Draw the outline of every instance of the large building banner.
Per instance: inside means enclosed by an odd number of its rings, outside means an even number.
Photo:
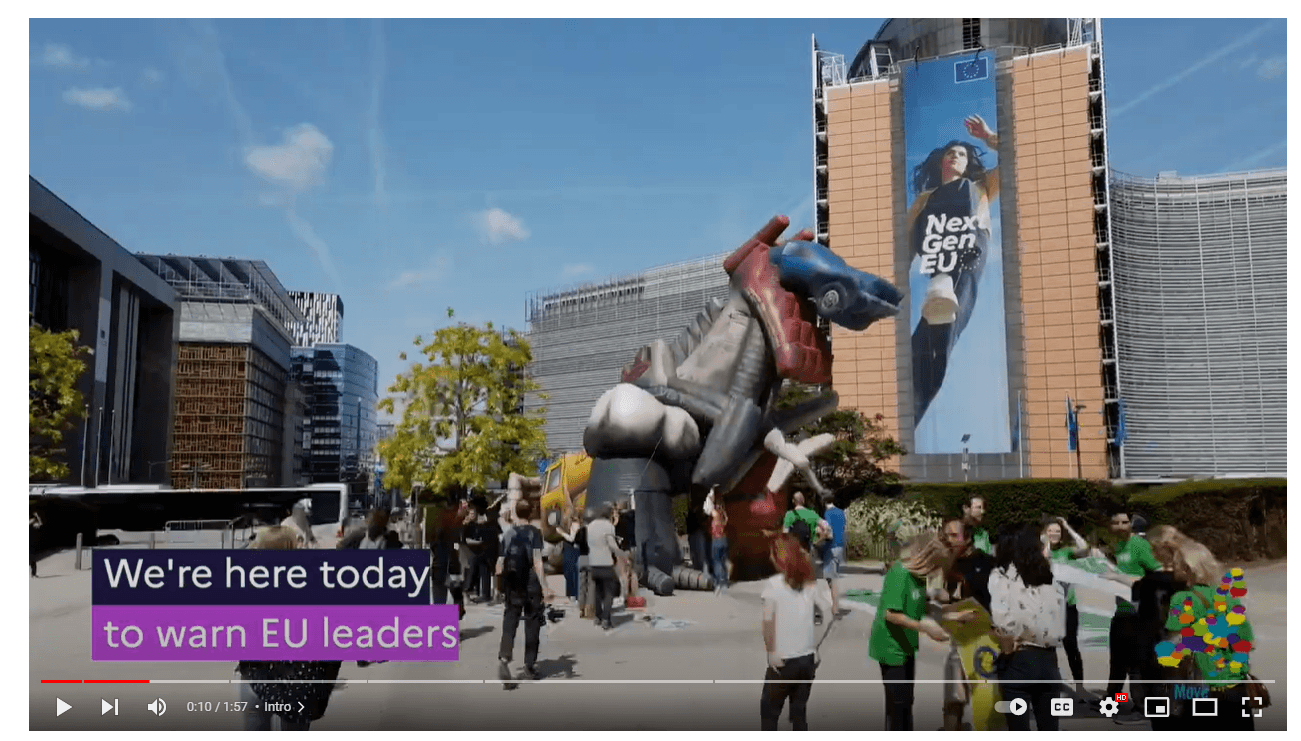
[[[904,136],[908,201],[909,292],[911,301],[914,428],[913,454],[1004,453],[1012,451],[1010,421],[1000,221],[995,62],[989,53],[904,65],[902,80],[904,100]]]

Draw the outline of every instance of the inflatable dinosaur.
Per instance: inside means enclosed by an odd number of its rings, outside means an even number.
[[[777,395],[785,381],[817,385],[830,384],[832,355],[827,337],[816,325],[819,318],[859,332],[876,321],[896,315],[904,295],[889,282],[852,268],[804,230],[786,243],[777,241],[790,220],[778,215],[723,262],[730,279],[730,295],[714,301],[673,341],[657,340],[641,350],[623,372],[622,382],[599,397],[585,430],[584,446],[592,461],[585,505],[590,511],[607,503],[626,510],[635,496],[635,538],[642,581],[663,596],[672,592],[675,584],[699,586],[709,578],[681,567],[681,556],[672,513],[672,498],[685,493],[699,507],[712,489],[728,510],[733,550],[779,529],[785,503],[782,488],[792,473],[799,470],[815,492],[827,495],[810,466],[809,457],[832,442],[829,435],[795,443],[786,436],[836,409],[839,400],[833,391],[787,409],[776,408]]]

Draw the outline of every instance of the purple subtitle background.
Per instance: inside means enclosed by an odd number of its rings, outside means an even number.
[[[456,661],[459,656],[459,631],[458,608],[454,605],[337,605],[317,606],[285,605],[129,606],[100,605],[92,607],[92,661],[234,662],[243,661],[383,661]],[[185,631],[181,645],[160,646],[159,631],[170,627]],[[244,648],[240,647],[239,634],[234,632],[229,649],[225,629],[218,633],[214,648],[212,626],[244,626]],[[352,628],[351,648],[335,646],[334,636],[338,625]],[[263,646],[263,619],[275,618],[275,646]],[[373,648],[357,648],[356,643],[360,626],[371,626]],[[137,648],[124,647],[122,628],[133,625],[139,628],[143,635],[130,634],[130,642],[141,641]],[[192,626],[203,626],[206,648],[191,648]],[[306,619],[307,641],[298,648],[287,646],[284,620],[289,620],[290,636],[296,644],[303,640],[303,623]],[[419,626],[418,648],[411,648],[404,639],[408,626]],[[111,622],[117,628],[112,637],[118,648],[109,645],[106,625]],[[381,638],[393,648],[381,648],[378,631],[387,626]],[[330,646],[326,646],[324,626],[328,618]],[[429,646],[431,625],[435,629]],[[398,627],[396,634],[392,628],[396,620]]]

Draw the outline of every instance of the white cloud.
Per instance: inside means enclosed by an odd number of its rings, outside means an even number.
[[[1257,74],[1264,79],[1272,79],[1285,73],[1286,69],[1286,56],[1279,55],[1264,60],[1257,69]]]
[[[104,111],[112,110],[129,111],[132,105],[121,88],[73,88],[64,92],[63,97],[64,101],[70,104],[80,106],[88,109]]]
[[[46,66],[64,69],[87,69],[90,65],[90,60],[85,57],[77,56],[67,44],[47,43],[44,48],[41,62]]]
[[[594,268],[589,264],[584,263],[580,264],[570,264],[564,266],[562,272],[564,276],[574,276],[586,274],[592,272]]]
[[[245,154],[245,164],[255,174],[269,182],[285,186],[295,192],[304,191],[322,182],[333,157],[334,145],[315,125],[304,123],[287,130],[281,144],[252,147]]]
[[[528,238],[530,234],[518,218],[499,208],[492,208],[477,215],[480,230],[485,240],[492,244],[499,244],[509,241],[522,240]]]
[[[164,73],[155,68],[149,67],[142,70],[142,78],[145,84],[152,85],[160,84],[165,78]]]
[[[429,266],[420,270],[407,270],[400,273],[394,280],[389,283],[388,288],[394,289],[414,287],[437,280],[445,275],[451,268],[451,257],[445,253],[440,253],[434,258]]]

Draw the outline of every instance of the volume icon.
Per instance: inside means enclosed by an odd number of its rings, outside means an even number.
[[[160,698],[152,702],[147,705],[147,709],[159,717],[165,714],[167,707],[165,701]]]

